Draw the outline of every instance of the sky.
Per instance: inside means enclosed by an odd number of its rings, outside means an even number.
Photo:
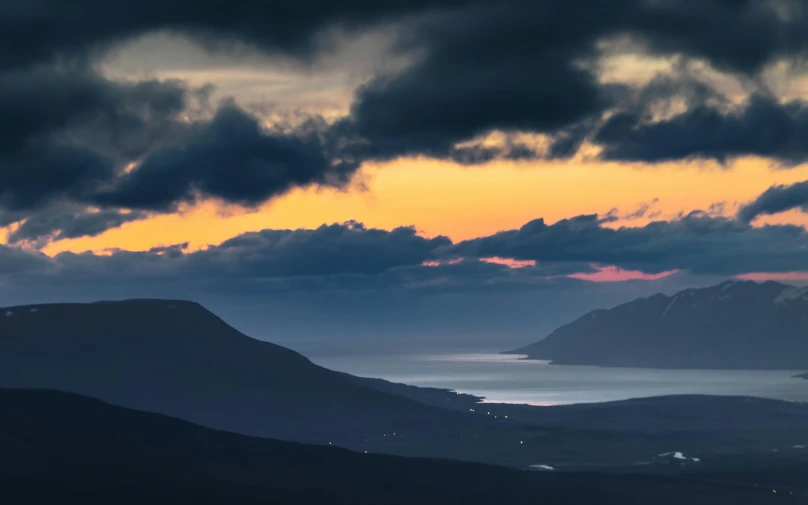
[[[7,49],[0,54],[0,303],[167,295],[207,300],[258,332],[271,315],[284,334],[356,333],[362,325],[369,334],[397,331],[468,334],[470,326],[453,323],[474,307],[499,307],[474,323],[482,338],[507,321],[513,335],[539,334],[586,310],[658,291],[703,285],[730,277],[808,281],[808,11],[801,0],[571,0],[480,0],[298,1],[283,8],[251,0],[148,0],[115,2],[6,1],[0,9],[0,44]],[[245,308],[269,304],[282,308],[252,319]]]

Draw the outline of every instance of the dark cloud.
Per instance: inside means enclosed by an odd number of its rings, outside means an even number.
[[[104,291],[114,285],[116,290],[138,290],[181,285],[192,292],[228,294],[236,295],[332,289],[358,291],[389,290],[406,292],[451,293],[471,291],[515,291],[550,288],[578,283],[558,277],[569,273],[590,270],[588,265],[559,263],[541,268],[512,269],[506,266],[470,259],[462,261],[439,261],[453,244],[445,237],[426,238],[418,235],[413,228],[401,227],[389,231],[369,228],[360,223],[349,222],[344,224],[324,225],[316,229],[270,230],[243,234],[219,244],[192,252],[183,244],[154,248],[146,252],[111,250],[104,254],[63,252],[50,259],[40,253],[5,246],[0,252],[15,256],[5,264],[17,266],[7,272],[21,274],[13,281],[23,287],[72,287]],[[5,282],[0,273],[0,285]]]
[[[401,227],[390,231],[367,228],[360,223],[349,222],[344,224],[324,225],[316,229],[274,230],[246,233],[195,252],[187,252],[187,244],[155,248],[145,252],[113,251],[108,255],[61,253],[53,258],[60,269],[60,276],[66,282],[83,282],[87,279],[119,279],[123,282],[143,282],[146,278],[157,282],[182,280],[226,290],[233,286],[269,289],[276,285],[323,286],[340,279],[347,284],[354,278],[371,277],[403,267],[420,266],[423,261],[436,257],[436,250],[452,244],[446,237],[425,238],[417,235],[413,228]]]
[[[104,255],[65,252],[52,257],[8,246],[0,247],[3,268],[0,284],[27,286],[82,286],[88,289],[139,289],[181,285],[192,292],[239,294],[333,289],[441,292],[516,291],[558,287],[569,274],[594,271],[595,266],[610,266],[652,273],[675,270],[697,275],[728,276],[761,271],[782,272],[803,270],[808,263],[808,232],[801,227],[784,225],[755,228],[736,220],[693,213],[679,219],[654,222],[642,227],[607,229],[597,216],[579,216],[549,225],[539,218],[517,229],[454,244],[446,237],[424,238],[406,226],[389,231],[369,228],[354,222],[324,226],[311,230],[268,230],[240,235],[217,245],[190,252],[184,243],[140,252],[113,250]],[[493,257],[536,261],[520,268],[482,261]]]
[[[52,67],[39,66],[0,74],[0,155],[7,155],[38,147],[43,143],[79,145],[90,145],[110,155],[132,158],[140,156],[157,141],[172,134],[172,129],[176,129],[179,116],[186,110],[193,95],[203,94],[204,90],[192,90],[177,80],[161,81],[119,82],[108,80],[85,66],[68,65]]]
[[[455,145],[493,131],[545,133],[556,136],[547,155],[555,158],[572,156],[607,109],[613,107],[626,91],[598,83],[595,73],[599,42],[610,37],[628,36],[651,54],[705,59],[719,70],[753,76],[775,59],[803,55],[808,47],[808,15],[801,9],[788,10],[789,0],[766,2],[710,0],[697,2],[630,0],[609,3],[582,0],[570,2],[501,2],[452,10],[417,20],[401,39],[399,49],[413,54],[413,63],[401,72],[375,78],[357,91],[350,117],[342,126],[364,140],[355,147],[366,156],[386,158],[404,155],[426,155],[473,163],[494,158],[519,158],[538,155],[523,149],[458,149]],[[632,159],[642,154],[607,148],[607,157]],[[679,145],[656,157],[697,155]],[[615,126],[630,122],[621,114],[602,133],[604,141]],[[710,122],[704,122],[700,134],[723,138],[727,132],[709,130]],[[777,144],[758,141],[761,150],[782,155]],[[666,135],[666,131],[637,137],[637,145]],[[718,156],[722,146],[716,146],[709,155]],[[752,110],[753,114],[772,112]]]
[[[27,219],[10,238],[14,240],[58,240],[87,234],[92,235],[146,215],[141,212],[124,212],[120,209],[171,211],[180,203],[193,203],[198,198],[217,198],[232,204],[257,205],[296,186],[316,184],[335,187],[347,185],[359,163],[339,156],[325,124],[313,118],[292,129],[286,125],[264,128],[257,119],[232,103],[223,104],[210,120],[204,117],[208,88],[193,89],[177,81],[114,82],[84,68],[55,69],[43,67],[0,75],[0,227]],[[87,206],[101,207],[101,212],[88,210]],[[126,165],[137,162],[134,170]]]
[[[402,266],[420,265],[424,261],[433,257],[436,249],[450,245],[449,239],[441,236],[429,239],[419,236],[413,228],[401,227],[389,231],[367,228],[360,223],[350,222],[340,225],[325,225],[313,230],[268,230],[244,234],[189,256],[189,263],[195,268],[236,268],[244,274],[250,276],[254,273],[264,277],[324,276],[340,274],[374,274]]]
[[[603,226],[601,219],[594,215],[583,216],[562,220],[550,225],[539,219],[528,223],[518,230],[505,231],[489,236],[458,243],[450,250],[452,254],[463,257],[489,257],[494,256],[535,261],[540,265],[544,262],[578,262],[582,264],[614,265],[621,268],[652,273],[674,270],[684,270],[696,274],[735,275],[751,272],[778,272],[803,270],[808,263],[808,232],[802,227],[786,225],[757,228],[736,220],[695,212],[675,220],[653,222],[643,227],[611,229]]]
[[[149,214],[142,212],[124,212],[106,209],[94,211],[83,208],[72,208],[52,208],[38,212],[27,218],[7,236],[7,240],[9,244],[25,242],[40,246],[52,241],[89,236],[96,236],[110,229],[117,228],[126,223],[147,218]]]
[[[601,156],[606,160],[637,161],[653,163],[691,158],[711,159],[724,163],[727,159],[747,155],[753,155],[771,158],[789,164],[798,164],[808,160],[808,145],[804,142],[808,135],[808,104],[799,100],[783,104],[772,97],[753,95],[744,105],[727,110],[723,107],[699,104],[682,113],[665,120],[651,121],[643,117],[643,111],[617,113],[602,126],[594,137],[594,142],[604,147]]]
[[[0,286],[3,286],[4,281],[14,281],[18,278],[28,275],[32,275],[38,278],[48,274],[53,264],[52,260],[48,257],[41,253],[29,251],[18,248],[0,244]]]
[[[79,147],[46,145],[34,150],[9,156],[0,160],[0,206],[13,210],[34,209],[45,206],[55,200],[68,199],[79,199],[113,178],[115,171],[110,160],[94,152]]]
[[[179,119],[189,103],[189,97],[198,91],[188,89],[179,82],[146,81],[135,83],[123,83],[110,81],[89,70],[81,68],[58,69],[39,68],[0,74],[0,206],[8,210],[31,210],[47,206],[57,200],[81,201],[98,188],[114,180],[124,163],[175,137],[185,128]]]
[[[246,45],[255,46],[263,50],[301,56],[308,56],[322,46],[321,33],[332,28],[352,30],[392,20],[397,17],[435,7],[463,5],[472,2],[468,0],[397,0],[381,2],[370,0],[351,0],[336,2],[321,0],[302,0],[281,5],[254,0],[134,0],[112,3],[101,0],[76,0],[68,4],[59,0],[11,0],[0,7],[0,46],[16,48],[0,55],[0,67],[24,66],[31,63],[51,60],[55,57],[83,57],[135,36],[159,30],[167,30],[191,36],[212,50],[227,50]]]
[[[700,59],[723,71],[754,78],[773,60],[804,58],[808,44],[808,13],[792,0],[747,1],[731,0],[600,0],[509,0],[494,3],[471,0],[346,1],[303,0],[281,7],[252,0],[147,0],[112,3],[99,0],[7,2],[0,9],[0,45],[11,49],[0,54],[0,223],[29,221],[19,229],[26,240],[37,240],[35,229],[52,239],[102,231],[138,216],[124,210],[168,212],[204,197],[252,207],[296,187],[314,185],[344,187],[364,160],[426,154],[473,165],[500,158],[523,159],[541,155],[528,146],[509,138],[502,146],[459,145],[494,131],[544,133],[553,138],[547,157],[570,157],[594,131],[607,159],[654,161],[700,156],[721,160],[745,154],[768,156],[789,163],[803,162],[806,113],[802,103],[781,104],[761,93],[739,110],[726,110],[707,100],[695,100],[689,111],[662,121],[650,121],[641,101],[627,108],[624,99],[632,93],[623,86],[603,86],[596,77],[602,41],[626,38],[648,54]],[[188,36],[209,50],[237,52],[247,47],[304,61],[328,52],[333,35],[390,25],[397,52],[410,62],[401,69],[375,76],[358,89],[349,116],[330,126],[317,118],[297,126],[264,127],[259,120],[231,103],[207,118],[209,88],[195,89],[176,81],[115,82],[93,70],[100,55],[134,37],[161,30]],[[85,206],[62,219],[59,231],[53,228],[55,208]],[[598,130],[604,115],[618,111]]]
[[[617,208],[613,208],[608,212],[605,215],[599,216],[599,223],[610,223],[620,221],[629,221],[643,218],[647,216],[652,217],[656,217],[660,214],[657,212],[651,212],[651,209],[658,203],[659,199],[655,198],[650,201],[640,204],[634,211],[621,214]]]
[[[495,130],[550,132],[601,112],[608,104],[592,74],[575,65],[575,57],[591,55],[594,38],[601,33],[598,17],[602,8],[576,14],[570,9],[538,2],[534,5],[490,4],[428,18],[417,25],[407,34],[406,49],[420,53],[412,65],[399,74],[377,78],[358,90],[351,117],[356,134],[369,141],[368,154],[381,157],[405,154],[423,154],[441,157],[452,156],[455,144]],[[553,29],[563,24],[564,30]]]
[[[808,180],[790,185],[778,185],[772,186],[760,195],[753,201],[741,207],[738,213],[738,219],[746,222],[750,222],[762,215],[771,215],[795,209],[800,209],[805,212],[808,212]]]
[[[316,184],[337,187],[346,185],[359,165],[355,160],[338,158],[339,153],[332,152],[326,132],[310,123],[291,132],[267,130],[260,125],[258,119],[231,103],[225,103],[217,112],[211,121],[196,126],[182,144],[158,150],[148,155],[135,169],[119,178],[112,189],[94,196],[93,200],[101,204],[129,208],[150,209],[168,211],[181,202],[193,203],[199,198],[218,198],[230,203],[257,205],[294,187]]]
[[[803,56],[808,48],[808,14],[801,0],[772,0],[768,1],[750,0],[641,0],[637,3],[638,9],[630,16],[628,32],[638,35],[652,52],[658,54],[677,54],[704,59],[720,70],[750,74],[757,73],[774,60]]]
[[[512,0],[488,4],[471,0],[433,0],[378,2],[355,0],[335,3],[307,0],[280,8],[250,0],[158,1],[150,0],[113,5],[95,0],[72,2],[69,8],[54,0],[42,0],[30,7],[21,3],[0,13],[0,43],[17,48],[0,58],[0,65],[12,68],[53,60],[54,56],[78,56],[81,63],[97,51],[143,33],[164,29],[189,35],[211,50],[235,50],[244,45],[303,58],[325,49],[323,34],[334,28],[358,30],[390,22],[400,26],[399,50],[412,56],[414,62],[399,73],[380,75],[358,90],[351,116],[337,130],[353,143],[354,152],[365,157],[383,158],[409,154],[449,157],[464,163],[477,163],[496,158],[526,158],[537,154],[519,145],[500,149],[458,148],[454,145],[494,130],[560,134],[549,154],[560,158],[575,152],[585,136],[581,126],[599,118],[616,100],[613,91],[599,84],[592,69],[598,52],[597,44],[605,38],[629,36],[651,54],[674,55],[705,59],[719,69],[752,75],[776,59],[803,56],[808,45],[808,15],[791,0],[751,1],[702,0],[681,1],[622,0],[606,4],[595,0],[578,0],[570,2]],[[94,96],[80,95],[75,107],[93,107]]]

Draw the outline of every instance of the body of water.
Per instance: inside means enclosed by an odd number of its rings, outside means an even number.
[[[808,381],[792,378],[803,371],[668,370],[549,365],[545,362],[520,359],[516,356],[492,354],[423,354],[418,355],[328,356],[313,356],[312,361],[328,368],[366,377],[375,377],[418,386],[444,388],[484,397],[488,402],[517,403],[548,405],[612,401],[643,397],[678,394],[744,395],[798,401],[808,401]]]

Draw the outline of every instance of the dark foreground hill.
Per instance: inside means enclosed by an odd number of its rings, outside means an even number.
[[[661,368],[740,369],[804,369],[808,367],[808,288],[799,288],[774,282],[755,283],[751,282],[729,281],[709,288],[684,290],[670,297],[660,294],[626,303],[609,310],[596,310],[554,331],[543,340],[508,353],[524,354],[533,359],[550,360],[555,364]]]
[[[565,474],[535,473],[473,464],[356,453],[342,449],[260,439],[216,431],[171,418],[108,405],[100,401],[61,392],[22,390],[0,390],[0,503],[14,505],[50,503],[175,505],[179,503],[304,505],[309,504],[355,505],[406,504],[568,504],[581,505],[682,504],[698,505],[794,503],[801,498],[782,488],[778,493],[749,484],[727,485],[696,480],[633,475]]]

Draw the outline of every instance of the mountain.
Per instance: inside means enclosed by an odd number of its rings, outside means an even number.
[[[438,408],[385,390],[382,384],[319,367],[298,353],[276,345],[245,336],[195,302],[163,300],[130,300],[119,302],[22,306],[0,309],[0,387],[56,389],[95,397],[118,405],[174,416],[214,428],[252,435],[323,444],[332,443],[355,449],[480,460],[487,451],[485,444],[518,443],[519,434],[486,417]],[[433,391],[431,397],[440,396],[443,404],[470,401],[463,395]],[[460,440],[477,436],[485,442],[472,449]],[[389,385],[398,390],[409,389]]]
[[[800,491],[781,488],[778,493],[752,483],[730,484],[691,478],[583,473],[527,472],[477,464],[406,458],[351,452],[347,450],[250,437],[212,430],[165,416],[116,407],[97,400],[62,392],[35,390],[0,390],[0,503],[14,505],[47,503],[118,504],[173,504],[177,503],[301,505],[327,503],[336,505],[479,504],[527,505],[532,503],[589,505],[646,504],[738,505],[789,502],[800,499]]]
[[[803,369],[808,367],[808,287],[799,288],[775,282],[728,281],[716,286],[699,289],[687,289],[672,296],[660,294],[626,303],[609,310],[595,310],[554,331],[542,341],[506,353],[527,355],[531,359],[550,360],[555,364],[663,368],[728,369]]]
[[[722,454],[755,458],[773,448],[787,448],[808,442],[808,405],[760,400],[751,408],[746,399],[721,397],[665,397],[645,401],[551,408],[477,403],[477,397],[436,389],[422,388],[357,377],[319,367],[294,351],[247,337],[195,302],[162,300],[132,300],[120,302],[23,306],[0,309],[0,387],[59,390],[86,395],[125,407],[168,415],[213,428],[247,435],[350,448],[361,452],[444,458],[497,464],[523,469],[539,463],[573,469],[629,470],[663,452],[678,451],[707,460]]]

